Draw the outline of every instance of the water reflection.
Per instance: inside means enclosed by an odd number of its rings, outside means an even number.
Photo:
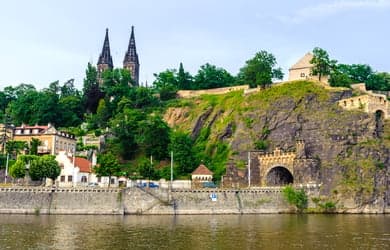
[[[0,249],[316,249],[352,249],[361,248],[390,249],[390,216],[380,215],[246,215],[240,216],[234,215],[170,216],[59,216],[0,215]]]

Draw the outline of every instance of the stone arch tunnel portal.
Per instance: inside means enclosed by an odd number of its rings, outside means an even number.
[[[269,170],[267,175],[266,176],[266,185],[269,186],[282,186],[290,184],[292,184],[294,180],[293,176],[290,171],[286,168],[282,166],[276,166]]]

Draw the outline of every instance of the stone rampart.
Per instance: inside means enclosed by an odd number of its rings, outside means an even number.
[[[346,110],[359,110],[363,111],[367,113],[375,113],[379,111],[383,112],[384,117],[382,118],[387,119],[390,117],[390,108],[387,99],[385,95],[378,94],[374,94],[370,94],[364,95],[343,99],[338,102],[339,106]]]
[[[242,90],[246,90],[249,89],[249,85],[238,85],[240,86],[235,86],[219,88],[210,89],[200,90],[180,90],[177,92],[177,96],[180,98],[189,98],[196,97],[207,94],[212,95],[216,95],[225,94],[234,91]]]

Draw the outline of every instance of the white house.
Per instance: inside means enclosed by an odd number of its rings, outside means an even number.
[[[93,183],[101,187],[107,187],[109,182],[109,177],[98,177],[91,171],[96,164],[96,156],[94,153],[92,161],[79,157],[73,157],[69,155],[64,151],[60,151],[56,158],[61,168],[60,176],[55,180],[59,187],[79,187],[91,185]],[[111,177],[111,182],[110,186],[114,187],[118,186],[118,177]]]

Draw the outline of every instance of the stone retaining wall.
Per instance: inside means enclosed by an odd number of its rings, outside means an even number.
[[[111,214],[115,215],[130,214],[236,214],[272,213],[282,213],[291,212],[291,208],[284,199],[280,188],[266,188],[237,190],[231,189],[210,189],[188,190],[174,190],[170,192],[166,189],[142,189],[134,187],[125,189],[111,189],[89,188],[79,189],[63,188],[59,189],[43,188],[0,188],[0,213],[39,214]],[[309,198],[309,207],[313,207],[310,197],[318,197],[319,188],[305,188]]]

